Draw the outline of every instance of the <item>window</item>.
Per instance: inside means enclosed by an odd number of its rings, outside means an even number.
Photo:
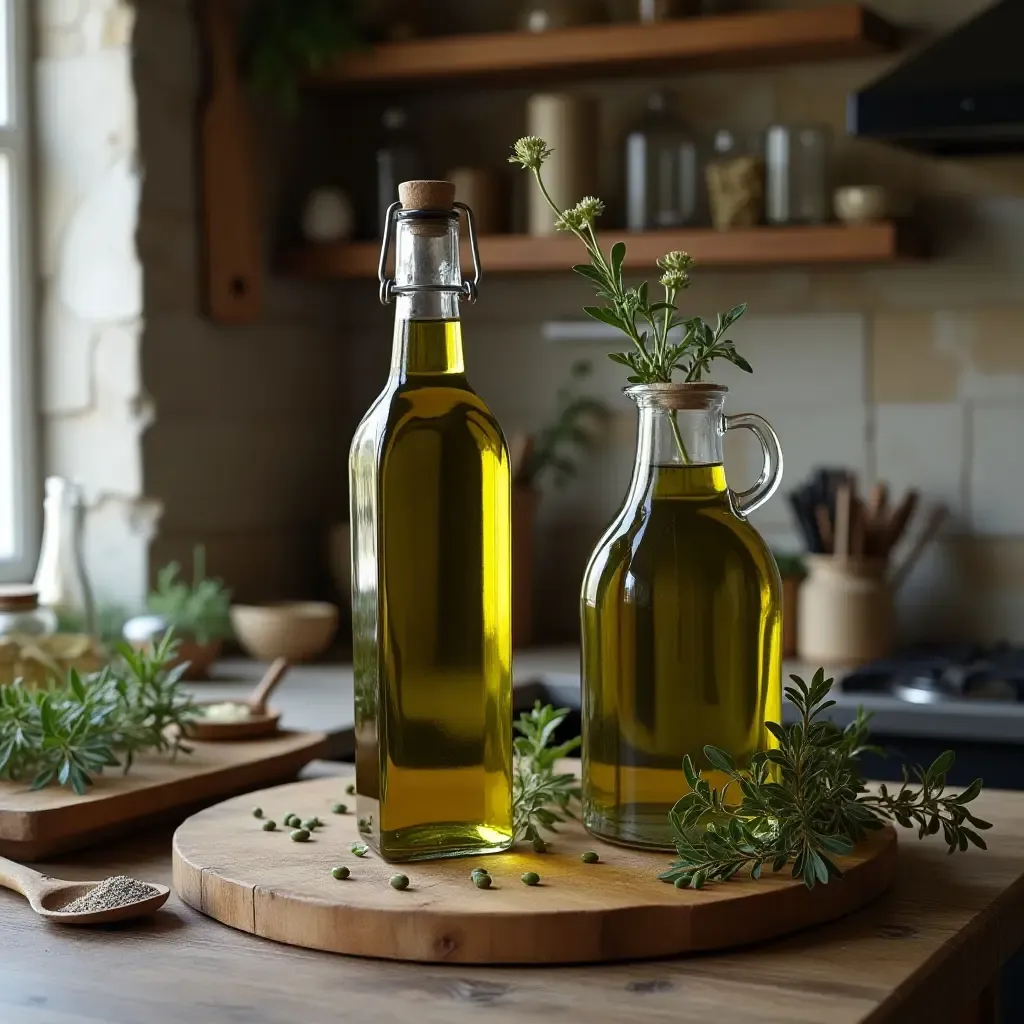
[[[0,582],[30,578],[34,567],[39,522],[35,436],[36,403],[34,399],[32,309],[34,268],[31,257],[30,136],[27,125],[30,48],[29,0],[0,0]]]

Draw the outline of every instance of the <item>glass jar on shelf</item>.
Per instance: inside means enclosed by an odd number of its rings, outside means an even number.
[[[40,607],[38,593],[32,586],[19,585],[0,587],[0,641],[12,637],[35,637],[50,636],[56,633],[58,623],[56,614],[50,609]]]
[[[774,124],[767,129],[765,137],[766,219],[770,224],[811,224],[822,223],[829,219],[830,203],[829,170],[830,134],[827,125],[813,124]]]
[[[725,230],[752,227],[763,222],[764,216],[764,160],[761,140],[757,135],[746,136],[723,128],[714,135],[714,151],[705,169],[705,173],[712,223],[717,230]]]
[[[668,96],[659,92],[649,96],[646,114],[627,131],[625,142],[625,179],[627,228],[630,232],[686,226],[696,222],[699,203],[699,182],[698,153],[696,143],[681,121],[669,111]]]

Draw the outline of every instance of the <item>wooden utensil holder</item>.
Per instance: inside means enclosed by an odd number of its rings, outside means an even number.
[[[817,555],[806,558],[808,575],[800,590],[797,634],[800,659],[809,663],[827,665],[857,665],[885,657],[891,652],[893,632],[893,594],[886,576],[887,564],[883,559],[851,558]]]

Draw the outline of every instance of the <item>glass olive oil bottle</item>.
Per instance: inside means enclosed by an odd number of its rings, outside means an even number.
[[[741,764],[773,742],[764,721],[779,721],[781,698],[781,584],[773,554],[744,516],[772,494],[781,476],[782,460],[775,434],[759,416],[722,417],[726,388],[707,384],[637,385],[626,390],[640,407],[637,452],[631,486],[623,506],[592,555],[582,588],[584,815],[585,827],[605,840],[644,847],[672,848],[668,810],[688,790],[680,764],[687,753],[712,785],[725,781],[702,756],[705,744],[723,748]],[[764,471],[756,487],[739,495],[728,488],[722,461],[722,435],[729,427],[745,427],[758,433],[765,455]]]
[[[365,840],[387,861],[404,861],[502,851],[512,844],[511,649],[511,486],[508,448],[494,416],[470,386],[464,369],[459,296],[476,299],[476,283],[460,280],[459,215],[453,206],[454,187],[445,182],[410,182],[400,187],[401,202],[390,209],[381,262],[382,302],[397,301],[391,372],[385,387],[360,424],[351,446],[350,463],[358,813]],[[392,236],[395,242],[395,278],[384,276]],[[471,214],[457,203],[466,214],[476,258]]]

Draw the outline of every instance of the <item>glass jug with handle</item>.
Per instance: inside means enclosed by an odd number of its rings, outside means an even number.
[[[724,416],[727,387],[704,383],[635,385],[625,391],[639,406],[637,449],[631,484],[620,511],[596,547],[585,574],[581,600],[583,712],[583,807],[586,829],[604,840],[648,848],[672,848],[668,810],[688,790],[680,765],[687,753],[713,786],[725,782],[703,756],[707,744],[725,749],[740,765],[773,742],[764,722],[779,720],[781,699],[781,582],[772,551],[746,518],[773,495],[781,480],[783,460],[777,437],[767,421],[753,414]],[[721,451],[726,430],[750,429],[762,444],[763,466],[758,481],[745,492],[728,488]]]

